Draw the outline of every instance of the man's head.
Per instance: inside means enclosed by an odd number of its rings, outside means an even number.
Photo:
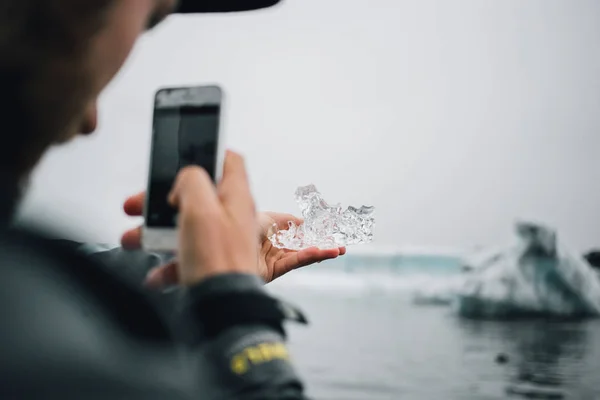
[[[5,9],[0,14],[0,85],[3,89],[2,103],[3,137],[5,145],[1,146],[0,168],[5,171],[23,173],[33,166],[47,147],[53,143],[66,141],[78,133],[89,133],[95,129],[96,119],[95,101],[101,91],[120,69],[139,35],[149,26],[169,14],[176,0],[5,0]]]
[[[3,142],[0,146],[0,184],[6,196],[6,188],[15,187],[30,171],[50,145],[66,141],[80,133],[91,133],[96,127],[96,98],[121,68],[139,36],[146,30],[154,26],[179,6],[181,12],[232,11],[273,5],[278,0],[226,0],[220,1],[184,0],[180,2],[176,0],[2,0],[0,7],[0,87],[2,91],[0,98],[0,120],[4,123],[0,134]]]

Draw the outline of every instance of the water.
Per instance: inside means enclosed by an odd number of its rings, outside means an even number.
[[[268,286],[273,292],[301,306],[311,321],[310,327],[289,326],[290,347],[302,375],[307,380],[309,394],[316,399],[332,400],[435,399],[522,399],[527,398],[600,399],[600,321],[566,322],[531,320],[504,322],[466,320],[456,317],[447,306],[416,306],[410,299],[414,290],[452,280],[461,265],[448,258],[445,262],[432,262],[421,258],[402,262],[372,259],[361,265],[358,258],[348,257],[345,261],[296,272]],[[500,354],[506,359],[505,363],[496,361]]]

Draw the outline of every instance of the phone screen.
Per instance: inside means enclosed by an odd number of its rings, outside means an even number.
[[[177,211],[168,204],[167,197],[172,188],[178,172],[182,168],[188,165],[198,165],[205,169],[215,182],[216,166],[218,155],[218,149],[220,106],[212,105],[190,105],[156,108],[154,112],[152,147],[146,216],[146,226],[156,228],[176,228]]]

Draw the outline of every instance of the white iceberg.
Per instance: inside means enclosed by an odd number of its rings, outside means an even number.
[[[464,278],[455,295],[452,304],[456,312],[461,316],[473,318],[503,318],[523,316],[591,317],[600,315],[600,279],[598,274],[583,257],[570,251],[558,238],[556,232],[544,226],[533,223],[516,223],[517,242],[512,246],[487,253],[482,257],[466,260],[464,270]]]

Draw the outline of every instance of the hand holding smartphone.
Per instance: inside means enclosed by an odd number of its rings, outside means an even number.
[[[197,165],[206,171],[215,185],[219,182],[222,174],[225,152],[222,128],[223,90],[217,86],[197,86],[199,87],[165,88],[157,91],[154,102],[153,129],[150,162],[144,211],[145,221],[142,236],[142,243],[145,250],[171,252],[177,250],[177,226],[178,210],[169,204],[168,197],[180,170],[186,166]]]

